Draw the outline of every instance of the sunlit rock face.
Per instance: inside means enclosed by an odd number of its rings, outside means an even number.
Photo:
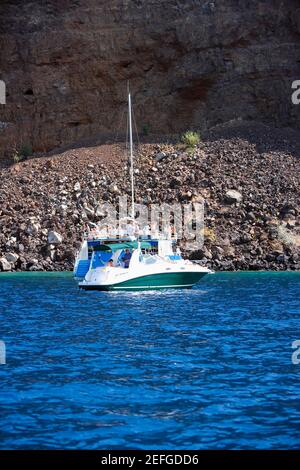
[[[54,147],[97,135],[115,134],[119,129],[125,107],[127,84],[129,79],[133,96],[136,122],[140,131],[145,126],[153,132],[174,133],[189,128],[206,129],[216,124],[238,118],[271,122],[276,125],[299,127],[299,108],[291,103],[292,81],[300,78],[300,13],[298,0],[219,0],[215,1],[195,0],[43,0],[31,1],[2,1],[0,6],[1,72],[0,79],[5,80],[7,91],[7,105],[1,105],[0,145],[3,150],[29,142],[35,150],[48,150]]]

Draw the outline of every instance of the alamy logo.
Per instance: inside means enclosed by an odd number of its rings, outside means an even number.
[[[5,342],[0,340],[0,365],[2,365],[6,364],[6,351]]]
[[[97,209],[103,216],[99,227],[94,224],[96,226],[90,231],[89,235],[93,237],[118,236],[143,236],[157,238],[166,238],[183,239],[185,242],[185,249],[191,251],[201,249],[204,241],[204,200],[197,202],[181,204],[180,203],[170,204],[164,203],[160,205],[156,204],[135,204],[135,214],[134,221],[124,227],[124,222],[128,217],[128,212],[127,196],[119,196],[119,202],[116,206],[109,203],[100,204]]]
[[[292,355],[292,362],[295,366],[296,365],[300,364],[300,340],[294,340],[292,344],[292,349],[296,349],[295,350]]]
[[[292,84],[292,89],[295,90],[292,94],[291,100],[294,105],[299,105],[300,103],[300,80],[295,80]]]
[[[0,81],[0,104],[6,104],[6,89],[5,82],[1,80]]]

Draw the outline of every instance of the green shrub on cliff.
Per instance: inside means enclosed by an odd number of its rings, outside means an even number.
[[[188,131],[184,133],[181,138],[182,142],[189,148],[191,149],[195,147],[199,144],[200,140],[200,136],[198,132],[190,131]]]

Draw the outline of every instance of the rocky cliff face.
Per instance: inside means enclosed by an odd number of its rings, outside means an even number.
[[[197,0],[64,0],[4,1],[0,5],[1,77],[7,85],[7,104],[1,107],[0,148],[7,149],[30,142],[34,150],[45,150],[99,133],[117,132],[125,104],[127,79],[130,81],[135,103],[135,116],[140,130],[146,124],[152,131],[163,133],[178,132],[191,127],[202,129],[236,118],[257,119],[279,125],[299,127],[299,107],[291,104],[291,82],[300,78],[300,13],[298,0],[219,0],[215,1]]]
[[[179,144],[142,144],[135,153],[136,178],[136,202],[146,204],[150,210],[152,204],[205,201],[205,226],[204,231],[205,245],[196,252],[187,251],[188,255],[217,270],[261,270],[300,270],[300,211],[299,207],[300,191],[299,179],[300,169],[300,133],[295,131],[282,131],[262,125],[245,123],[220,126],[209,132],[205,141],[199,144],[192,153]],[[87,226],[91,228],[102,221],[105,212],[102,203],[110,203],[117,208],[119,195],[130,195],[128,171],[123,168],[126,164],[123,149],[117,145],[102,145],[71,150],[43,158],[32,158],[0,171],[0,271],[21,270],[59,270],[72,269],[76,250]],[[181,249],[187,250],[186,240],[180,239]]]

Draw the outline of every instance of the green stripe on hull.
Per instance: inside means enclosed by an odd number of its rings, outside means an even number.
[[[163,273],[159,274],[142,276],[138,278],[132,279],[116,284],[109,285],[79,286],[86,290],[142,290],[176,288],[190,288],[200,280],[207,273],[188,273]]]

